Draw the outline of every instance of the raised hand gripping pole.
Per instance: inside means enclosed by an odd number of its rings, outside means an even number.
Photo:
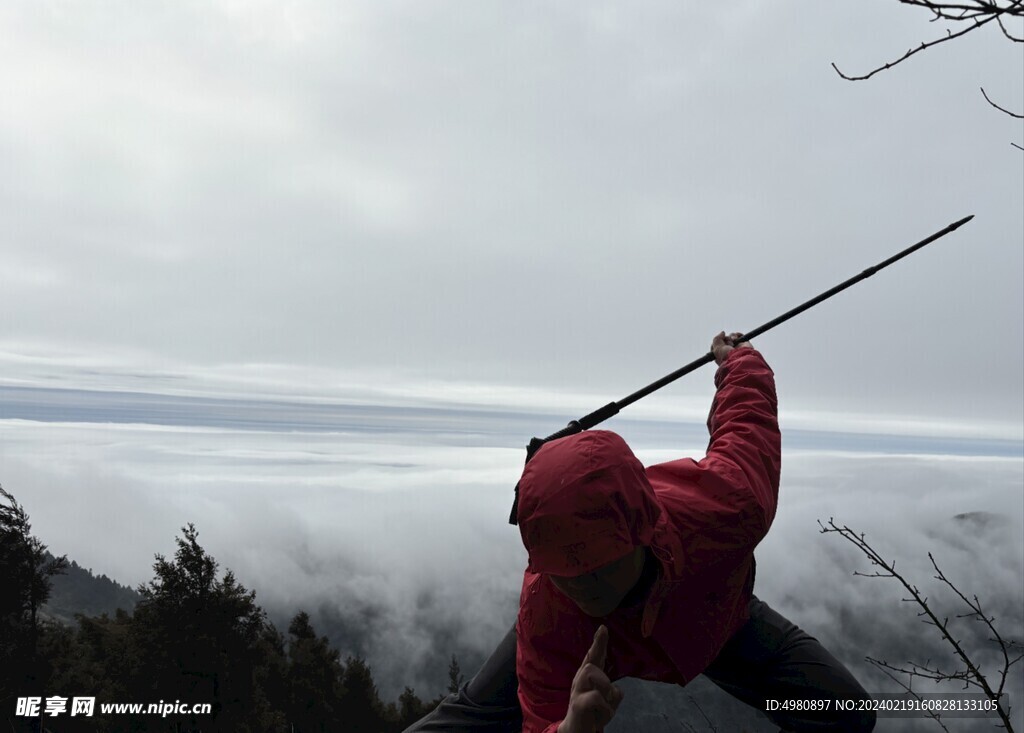
[[[527,448],[527,462],[544,443],[581,432],[591,428],[617,414],[620,410],[715,359],[711,351],[697,359],[619,401],[614,401],[576,420],[570,421],[567,426],[543,439],[533,438]],[[970,215],[951,224],[878,264],[868,268],[860,273],[762,325],[742,335],[736,342],[753,339],[857,283],[873,275],[880,270],[954,231],[972,219],[975,215]],[[518,484],[509,520],[512,525],[517,525],[518,497]]]

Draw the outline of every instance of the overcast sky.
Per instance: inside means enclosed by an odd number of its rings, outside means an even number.
[[[763,339],[790,408],[936,416],[968,422],[998,421],[1021,433],[1023,176],[1020,123],[986,105],[977,87],[1011,109],[1024,107],[1021,50],[992,28],[937,48],[867,82],[844,82],[828,64],[860,73],[943,31],[922,14],[890,2],[739,2],[726,9],[673,3],[234,2],[165,2],[14,2],[0,8],[0,202],[4,223],[0,265],[0,342],[4,380],[31,379],[56,356],[82,369],[174,372],[203,379],[209,370],[271,364],[313,369],[326,385],[434,380],[551,388],[618,398],[701,354],[715,331],[749,329],[967,214],[977,215],[967,227]]]
[[[324,602],[343,613],[350,598],[392,609],[379,632],[397,644],[430,646],[422,619],[438,606],[472,620],[478,652],[511,618],[522,549],[504,519],[524,440],[631,392],[704,353],[717,330],[748,330],[968,214],[977,217],[963,228],[757,341],[777,374],[784,428],[1003,440],[984,458],[898,459],[894,479],[872,455],[841,459],[818,452],[793,461],[786,529],[765,548],[765,567],[785,569],[787,555],[820,552],[814,519],[844,513],[911,553],[942,542],[933,525],[965,510],[1008,514],[1011,537],[1023,522],[1021,442],[1024,437],[1024,157],[1024,125],[987,105],[978,87],[1006,108],[1024,110],[1023,51],[991,27],[928,51],[866,82],[843,82],[829,65],[861,74],[946,29],[894,1],[681,3],[533,2],[65,2],[34,0],[0,4],[0,387],[69,388],[388,406],[482,406],[544,413],[543,425],[504,427],[469,451],[440,437],[345,438],[235,432],[188,417],[169,425],[139,411],[140,427],[71,425],[57,416],[0,420],[0,482],[26,504],[45,542],[129,583],[144,579],[153,552],[171,553],[175,529],[202,515],[201,538],[270,603]],[[714,388],[709,367],[631,408],[631,416],[700,422]],[[647,432],[645,461],[702,445]],[[986,573],[1020,584],[1019,545],[1000,541],[1006,555]],[[463,564],[467,583],[455,591],[439,569]],[[921,518],[919,498],[937,484],[942,498]],[[423,599],[425,581],[449,589],[448,600]],[[797,596],[797,581],[774,591],[778,601]],[[831,486],[827,502],[800,487]],[[914,516],[913,532],[892,522]],[[871,487],[870,507],[855,488]]]

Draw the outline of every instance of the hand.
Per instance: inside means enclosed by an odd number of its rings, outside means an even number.
[[[575,676],[571,690],[569,706],[566,716],[558,728],[559,733],[600,733],[605,725],[613,718],[618,707],[623,698],[623,693],[613,684],[604,672],[607,654],[608,628],[602,624],[595,633],[593,642]]]
[[[714,337],[711,346],[711,351],[717,365],[721,365],[730,352],[735,348],[752,348],[752,346],[748,341],[736,342],[743,335],[738,332],[734,332],[728,335],[723,331]]]

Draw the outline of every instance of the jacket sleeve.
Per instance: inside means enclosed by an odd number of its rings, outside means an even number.
[[[744,538],[754,547],[766,533],[776,513],[781,466],[781,439],[777,416],[777,398],[773,373],[760,353],[752,348],[737,348],[730,352],[715,374],[716,391],[708,421],[710,441],[706,457],[701,463],[706,472],[701,484],[717,484],[716,488],[729,497],[742,521]]]
[[[538,647],[522,619],[517,624],[517,661],[518,695],[523,718],[522,733],[556,733],[566,713],[575,669],[567,666],[564,661]]]
[[[519,700],[523,718],[522,733],[555,733],[567,711],[573,679],[589,645],[586,639],[586,630],[574,625],[560,623],[540,585],[542,577],[527,573],[524,582],[516,628],[517,649],[516,662]],[[582,652],[576,648],[585,643]]]

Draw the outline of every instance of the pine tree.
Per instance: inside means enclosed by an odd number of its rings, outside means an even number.
[[[425,715],[429,711],[421,700],[410,687],[405,687],[403,692],[399,698],[398,719],[399,724],[397,729],[401,731]]]
[[[254,652],[260,663],[253,669],[253,718],[256,722],[252,731],[291,733],[286,712],[289,682],[288,663],[284,636],[271,623],[267,623]]]
[[[344,671],[339,661],[339,653],[331,647],[326,637],[318,637],[311,624],[307,613],[299,612],[289,625],[288,664],[288,683],[289,693],[287,705],[288,718],[297,733],[311,733],[346,729],[339,715],[342,705],[342,677]]]
[[[449,678],[448,693],[457,693],[464,681],[464,677],[461,673],[459,665],[456,657],[453,653],[450,663],[448,673]]]
[[[132,633],[140,666],[135,675],[138,699],[207,702],[212,703],[214,726],[242,730],[254,723],[254,672],[260,664],[260,641],[266,635],[267,624],[263,610],[255,603],[255,594],[238,583],[230,570],[217,580],[217,562],[199,545],[195,526],[190,523],[176,541],[178,548],[172,561],[157,554],[154,580],[138,589],[142,597],[133,616]],[[210,720],[189,719],[180,722],[190,727],[207,726]]]
[[[343,693],[341,711],[342,729],[350,733],[378,733],[385,727],[384,718],[384,707],[373,679],[371,669],[360,656],[349,656],[346,660],[342,679]]]
[[[7,663],[0,664],[0,706],[13,706],[15,695],[38,694],[47,680],[50,670],[38,653],[41,629],[39,611],[50,595],[52,576],[63,572],[67,565],[67,558],[49,556],[43,543],[32,535],[28,514],[9,492],[0,487],[0,603],[0,658]]]

